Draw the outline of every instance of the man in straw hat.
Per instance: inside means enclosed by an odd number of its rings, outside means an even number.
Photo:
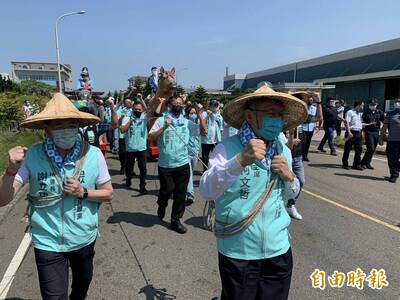
[[[227,123],[239,130],[238,134],[222,141],[215,149],[209,160],[209,169],[203,174],[200,184],[200,193],[207,199],[215,199],[215,223],[212,229],[217,238],[217,245],[219,253],[219,267],[222,286],[222,299],[234,300],[239,299],[287,299],[291,280],[292,266],[292,255],[289,242],[288,229],[290,218],[285,208],[284,199],[295,197],[299,190],[299,183],[291,168],[291,152],[278,137],[281,132],[289,130],[304,122],[307,116],[307,109],[305,103],[290,94],[276,92],[267,86],[263,86],[254,92],[240,97],[227,104],[224,111],[224,118]]]
[[[41,294],[43,299],[67,299],[68,295],[69,265],[72,270],[72,290],[69,299],[85,299],[92,278],[93,268],[94,246],[98,232],[98,212],[99,204],[112,199],[113,191],[107,166],[100,149],[82,141],[78,133],[78,128],[95,124],[100,120],[94,115],[78,111],[68,99],[60,93],[56,93],[41,113],[27,118],[21,125],[26,128],[43,129],[45,133],[44,142],[28,148],[18,146],[9,150],[9,165],[0,182],[0,207],[9,203],[24,184],[29,183],[28,201],[29,200],[28,212],[30,219],[30,227],[39,279]]]

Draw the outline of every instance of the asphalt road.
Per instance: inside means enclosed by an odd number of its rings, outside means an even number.
[[[384,179],[388,172],[384,156],[374,161],[375,170],[361,171],[340,169],[341,158],[323,154],[311,153],[306,168],[306,187],[297,206],[304,218],[301,222],[293,220],[290,229],[294,259],[294,269],[289,299],[400,299],[400,226],[400,182],[393,185]],[[148,182],[149,196],[138,196],[138,191],[125,189],[122,176],[118,174],[119,166],[115,156],[108,155],[108,161],[115,191],[112,210],[109,205],[102,205],[100,216],[100,235],[96,244],[96,249],[94,278],[87,299],[209,299],[219,294],[220,290],[215,239],[211,233],[202,228],[202,212],[204,201],[200,198],[185,212],[184,221],[189,229],[187,235],[179,235],[169,230],[167,222],[160,222],[156,216],[156,196],[158,188],[155,163],[148,163],[149,178]],[[4,273],[21,241],[26,225],[21,219],[26,205],[25,201],[19,201],[0,225],[0,275]],[[389,286],[379,290],[370,288],[366,281],[362,290],[344,285],[341,289],[329,286],[328,278],[335,270],[345,273],[362,269],[368,275],[373,268],[385,270]],[[9,299],[38,299],[40,295],[32,248],[19,269],[8,294]],[[315,269],[326,271],[326,286],[324,290],[313,288],[310,276]],[[138,188],[138,179],[133,182],[133,189]]]

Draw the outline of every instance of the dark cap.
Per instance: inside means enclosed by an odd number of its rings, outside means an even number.
[[[374,106],[378,105],[378,100],[377,99],[373,99],[369,101],[369,105],[374,105]]]
[[[209,103],[210,105],[211,106],[215,106],[213,107],[219,106],[219,104],[218,100],[214,98],[215,99],[211,99]]]

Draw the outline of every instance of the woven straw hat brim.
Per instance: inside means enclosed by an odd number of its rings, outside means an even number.
[[[79,127],[83,127],[96,124],[100,122],[99,118],[89,113],[81,112],[77,109],[74,106],[69,99],[60,93],[56,93],[50,101],[46,105],[42,112],[27,118],[21,123],[22,127],[33,129],[41,129],[45,128],[45,122],[48,121],[59,120],[76,119],[79,123]]]
[[[234,128],[239,129],[245,120],[246,103],[251,100],[256,99],[260,99],[260,101],[264,101],[277,100],[284,104],[285,108],[283,116],[284,125],[283,130],[286,131],[294,128],[303,123],[307,118],[307,108],[305,103],[294,96],[284,93],[276,92],[271,89],[267,89],[271,92],[261,93],[257,93],[257,91],[240,97],[227,104],[224,109],[223,113],[224,121]]]
[[[290,92],[289,94],[294,96],[296,97],[300,97],[304,102],[304,100],[308,100],[309,97],[310,99],[310,94],[306,91],[294,91],[296,92]]]

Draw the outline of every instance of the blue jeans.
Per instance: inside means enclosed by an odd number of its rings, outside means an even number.
[[[305,182],[304,167],[303,160],[302,156],[296,156],[298,157],[293,157],[292,164],[292,170],[298,179],[300,184],[300,190],[296,197],[293,199],[289,199],[288,202],[288,206],[291,206],[295,204],[295,203],[298,199],[300,195],[302,187],[303,187]]]
[[[321,141],[318,148],[320,150],[322,150],[326,142],[327,140],[332,154],[336,152],[336,149],[334,143],[334,134],[335,128],[331,127],[327,127],[329,128],[324,128],[325,133],[324,136]]]
[[[187,191],[187,195],[195,196],[194,195],[193,179],[194,177],[194,170],[196,167],[198,159],[197,156],[189,156],[190,175],[190,178],[188,184]]]

